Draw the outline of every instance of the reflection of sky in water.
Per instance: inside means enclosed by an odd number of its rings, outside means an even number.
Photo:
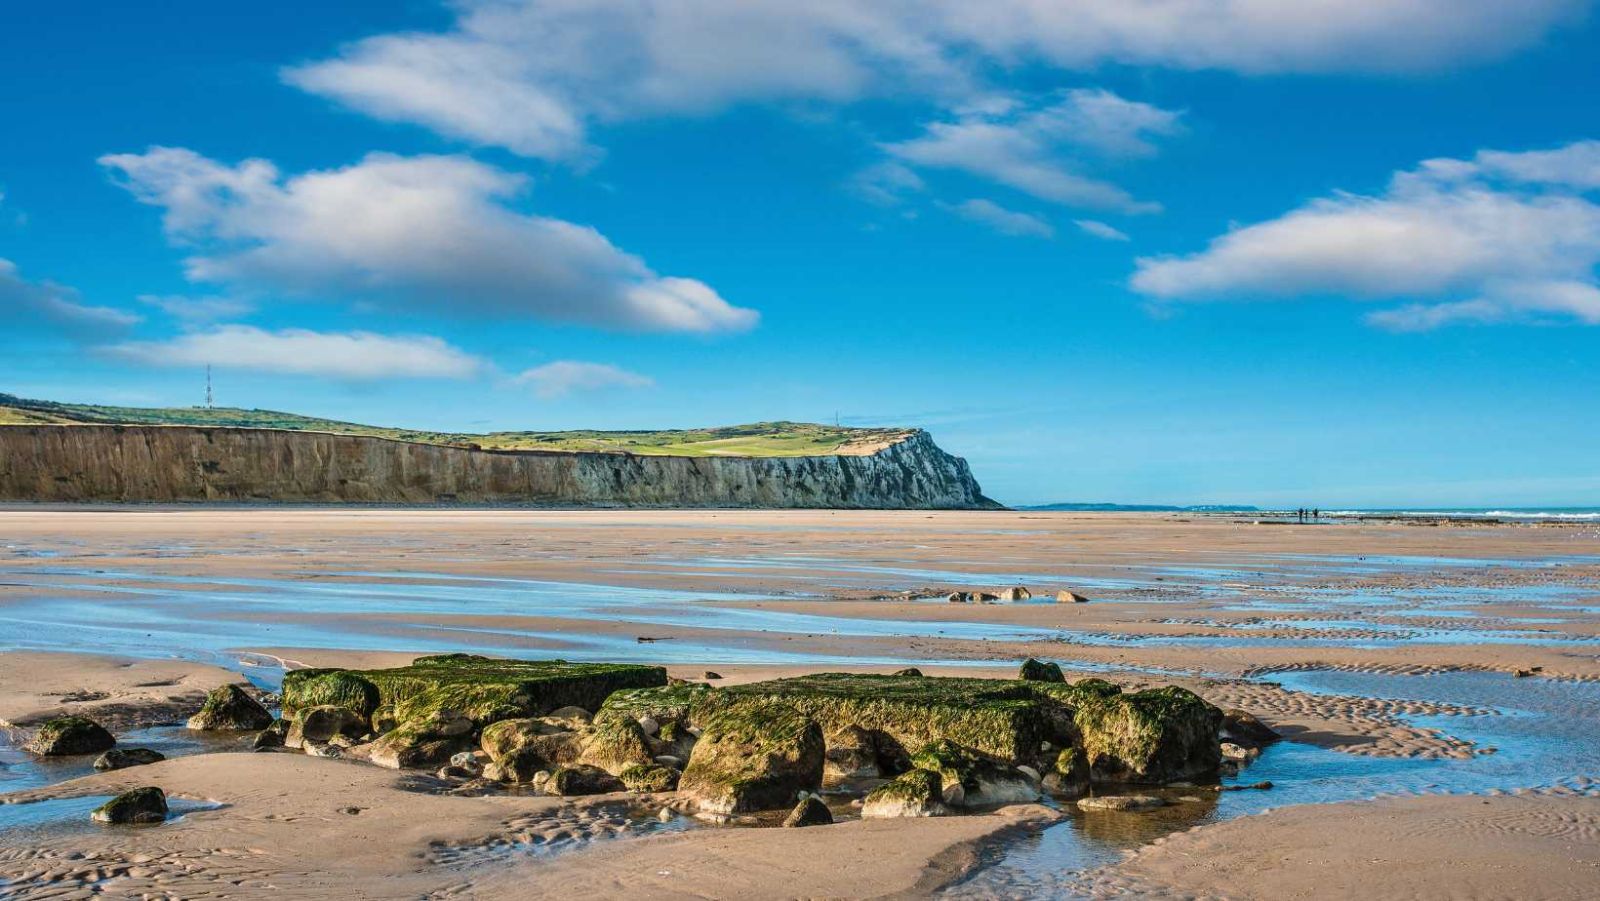
[[[1176,831],[1293,804],[1338,802],[1409,793],[1470,793],[1562,785],[1587,788],[1586,778],[1600,778],[1600,684],[1514,678],[1504,674],[1466,673],[1408,676],[1334,672],[1279,673],[1274,678],[1295,691],[1437,702],[1496,709],[1499,715],[1412,717],[1408,721],[1425,728],[1438,728],[1497,752],[1464,760],[1421,760],[1356,756],[1286,741],[1274,745],[1230,783],[1274,782],[1273,790],[1227,792],[1213,798],[1200,791],[1166,790],[1168,798],[1185,794],[1202,798],[1201,802],[1178,803],[1151,814],[1086,814],[1073,811],[1070,819],[991,853],[993,864],[948,893],[959,897],[1073,896],[1074,872],[1116,862],[1124,851]]]

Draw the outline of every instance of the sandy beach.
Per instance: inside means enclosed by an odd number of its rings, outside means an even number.
[[[28,817],[0,838],[0,873],[10,897],[66,897],[92,891],[119,897],[438,897],[504,894],[670,897],[1357,897],[1591,897],[1597,887],[1595,705],[1600,698],[1600,536],[1592,524],[1421,525],[1390,521],[1284,525],[1225,515],[1148,514],[91,508],[0,510],[0,711],[15,743],[47,717],[70,711],[173,744],[169,761],[106,773],[37,766],[15,747],[5,750],[0,811]],[[1223,784],[1273,782],[1270,791],[1167,790],[1159,812],[1087,814],[1054,802],[930,820],[855,821],[802,830],[712,825],[659,813],[666,799],[635,795],[559,798],[521,792],[473,792],[356,762],[185,743],[170,732],[212,687],[232,682],[274,692],[284,668],[400,666],[418,654],[448,652],[665,664],[671,677],[734,684],[823,671],[1010,677],[1027,656],[1134,688],[1181,684],[1217,706],[1250,711],[1286,738]],[[152,783],[196,806],[161,827],[89,827],[76,800]],[[1014,603],[949,603],[945,594],[1026,585],[1035,597]],[[1058,590],[1078,591],[1089,603],[1054,603]]]

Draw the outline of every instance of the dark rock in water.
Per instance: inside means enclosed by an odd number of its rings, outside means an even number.
[[[798,802],[782,823],[783,827],[794,828],[833,824],[834,820],[830,810],[820,799],[813,795],[808,795]]]
[[[619,773],[619,779],[628,790],[639,792],[665,792],[674,790],[679,783],[682,774],[674,768],[657,764],[632,766]]]
[[[1019,678],[1025,681],[1052,682],[1059,683],[1065,681],[1063,673],[1059,665],[1053,662],[1042,662],[1034,658],[1027,658],[1019,668]]]
[[[1043,787],[1053,794],[1070,798],[1078,797],[1087,792],[1091,779],[1087,756],[1083,751],[1074,746],[1060,750],[1051,772],[1044,775],[1042,782]]]
[[[96,822],[110,824],[133,824],[162,822],[166,818],[168,811],[165,793],[158,787],[141,787],[119,795],[94,810],[91,814],[91,819]]]
[[[298,709],[285,737],[284,745],[288,747],[300,747],[304,742],[326,743],[338,736],[358,739],[369,731],[368,720],[357,712],[348,708],[326,705]]]
[[[567,706],[596,710],[615,690],[666,685],[664,668],[623,664],[584,664],[561,661],[518,661],[459,654],[421,657],[405,667],[375,670],[295,670],[284,675],[284,710],[291,712],[323,702],[330,691],[329,673],[344,673],[343,690],[361,692],[355,680],[369,684],[376,690],[378,703],[373,715],[374,727],[394,723],[372,747],[372,762],[394,767],[437,766],[443,762],[438,753],[446,750],[445,758],[470,746],[478,728],[501,720],[536,717]]]
[[[1223,737],[1244,745],[1266,745],[1280,740],[1281,736],[1249,712],[1239,709],[1229,709],[1224,712],[1221,729]]]
[[[562,767],[555,770],[544,785],[545,791],[558,796],[574,796],[610,793],[624,790],[624,785],[617,777],[597,767],[581,764],[568,767]]]
[[[207,696],[199,712],[188,719],[187,726],[190,730],[205,731],[251,731],[264,729],[272,724],[274,718],[262,705],[238,686],[229,684],[213,689]]]
[[[919,818],[945,815],[949,812],[943,802],[942,781],[939,774],[920,769],[914,769],[869,792],[864,800],[860,815],[865,819],[910,817]]]
[[[911,667],[896,671],[891,675],[898,677],[922,677],[924,674],[917,668]]]
[[[825,745],[822,730],[815,721],[782,704],[755,704],[721,711],[708,719],[680,782],[680,791],[689,797],[702,812],[717,814],[743,813],[785,807],[801,792],[819,789],[823,773]]]
[[[75,715],[53,718],[44,723],[25,747],[27,751],[44,756],[63,756],[101,753],[112,748],[117,742],[108,730],[89,718]]]
[[[1087,811],[1108,811],[1135,812],[1151,810],[1165,806],[1166,802],[1160,797],[1141,795],[1131,795],[1129,796],[1102,796],[1083,798],[1076,802],[1079,809]]]
[[[1223,785],[1218,787],[1218,791],[1264,790],[1271,790],[1274,786],[1272,782],[1267,780],[1263,780],[1255,783],[1247,784]]]
[[[155,763],[166,759],[164,755],[154,750],[143,748],[113,748],[100,756],[93,765],[96,770],[102,771],[113,770]]]
[[[951,592],[947,597],[948,603],[970,603],[972,600],[972,595],[967,592],[958,592]]]
[[[268,750],[283,747],[291,724],[287,720],[277,719],[270,725],[257,734],[252,742],[252,749],[257,750]]]

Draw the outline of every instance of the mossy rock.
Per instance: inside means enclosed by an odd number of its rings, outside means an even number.
[[[577,796],[612,793],[624,790],[624,785],[617,777],[597,767],[580,764],[556,769],[544,785],[544,790],[551,794],[562,796]]]
[[[623,718],[605,720],[595,725],[583,738],[583,750],[579,762],[599,767],[614,775],[619,775],[632,766],[653,764],[654,755],[648,737],[637,721]]]
[[[324,743],[331,741],[336,736],[358,739],[369,732],[369,725],[365,717],[356,711],[346,707],[331,705],[321,705],[297,710],[285,736],[284,745],[291,748],[301,748],[305,742]]]
[[[517,718],[498,721],[482,728],[478,745],[495,762],[540,738],[553,735],[572,734],[572,730],[563,726],[553,724],[541,718]]]
[[[986,806],[1036,800],[1037,794],[1028,778],[1011,767],[980,756],[947,740],[941,740],[924,747],[911,757],[911,764],[916,769],[935,773],[940,777],[942,796],[946,803],[958,806]]]
[[[670,767],[655,764],[631,766],[620,773],[619,777],[624,786],[631,791],[653,793],[672,791],[677,788],[681,775],[679,771]]]
[[[1095,780],[1155,784],[1215,774],[1220,762],[1219,738],[1223,712],[1184,688],[1172,686],[1116,695],[1081,695],[1076,703],[1074,719],[1081,733],[1081,745]]]
[[[799,828],[822,825],[830,825],[834,823],[832,812],[816,795],[807,795],[798,802],[781,824],[786,828]]]
[[[164,755],[154,750],[145,748],[112,748],[95,760],[93,766],[98,771],[108,771],[156,763],[166,759]]]
[[[1068,747],[1060,751],[1050,772],[1044,774],[1042,783],[1044,788],[1053,794],[1069,797],[1079,797],[1089,789],[1091,777],[1087,754],[1081,749],[1076,747]]]
[[[825,745],[821,727],[809,717],[785,704],[745,704],[715,713],[708,720],[678,786],[703,811],[720,815],[790,807],[801,791],[814,791],[821,787]]]
[[[91,812],[91,819],[96,822],[110,824],[131,824],[156,823],[165,820],[168,812],[166,797],[162,789],[152,786],[133,789],[116,796]]]
[[[521,783],[529,782],[539,771],[551,771],[563,766],[577,765],[583,751],[581,736],[572,732],[557,733],[531,736],[525,741],[512,747],[491,761],[498,769],[502,781]]]
[[[946,815],[949,811],[943,802],[942,780],[939,774],[927,770],[913,769],[871,791],[864,799],[861,814],[864,819],[883,818],[919,818]]]
[[[378,707],[391,707],[397,728],[442,710],[455,711],[481,724],[508,718],[538,716],[563,707],[574,706],[589,710],[599,708],[612,693],[624,689],[666,685],[665,668],[630,664],[574,663],[558,660],[534,661],[512,660],[462,654],[420,657],[407,666],[387,669],[342,671],[373,685],[378,691]],[[285,675],[284,703],[287,710],[311,705],[330,670],[299,670]]]
[[[306,669],[287,672],[284,679],[283,710],[286,717],[292,717],[300,709],[323,706],[335,706],[352,710],[369,720],[381,704],[380,693],[377,686],[351,671],[335,669]]]
[[[270,726],[275,718],[258,701],[236,685],[228,684],[216,688],[208,693],[199,711],[187,720],[187,728],[198,731],[257,731]]]
[[[718,690],[699,682],[656,687],[620,690],[611,695],[596,713],[594,719],[598,723],[621,718],[637,720],[647,717],[654,719],[665,733],[669,726],[685,726],[690,724],[693,714],[700,702]]]
[[[1060,683],[1065,681],[1063,673],[1059,665],[1053,662],[1044,662],[1033,658],[1029,658],[1020,665],[1018,678],[1025,681]]]
[[[43,756],[65,756],[101,753],[110,749],[117,743],[109,731],[93,720],[82,716],[70,715],[47,720],[24,748],[28,751]]]

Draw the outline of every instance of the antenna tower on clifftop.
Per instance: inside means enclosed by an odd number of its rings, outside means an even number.
[[[207,363],[206,370],[206,383],[205,406],[208,410],[213,408],[213,396],[211,372],[211,365]]]

